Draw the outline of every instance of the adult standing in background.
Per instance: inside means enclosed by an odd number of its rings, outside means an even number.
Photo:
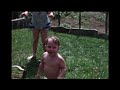
[[[43,46],[43,50],[46,51],[45,48],[45,40],[47,37],[48,31],[51,26],[51,23],[50,18],[54,17],[53,12],[49,11],[50,12],[44,11],[41,11],[37,12],[31,12],[32,16],[32,18],[31,22],[33,27],[32,27],[33,41],[33,45],[32,49],[33,49],[32,55],[27,58],[29,60],[36,59],[37,54],[37,50],[39,38],[39,34],[41,34],[41,39]],[[28,13],[30,12],[26,11],[21,14],[23,14],[27,16],[30,15]]]

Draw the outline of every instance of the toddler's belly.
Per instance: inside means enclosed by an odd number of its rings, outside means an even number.
[[[49,79],[57,79],[59,72],[59,70],[57,69],[45,67],[44,70],[45,76]]]

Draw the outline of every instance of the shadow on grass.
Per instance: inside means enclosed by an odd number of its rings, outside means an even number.
[[[31,60],[31,61],[27,63],[25,67],[27,68],[25,68],[26,70],[26,74],[24,79],[36,79],[37,72],[39,65],[40,61],[37,59],[33,59],[35,60]]]

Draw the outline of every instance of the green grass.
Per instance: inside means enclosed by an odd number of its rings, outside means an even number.
[[[68,73],[67,71],[65,79],[105,79],[109,78],[109,61],[108,56],[109,58],[109,52],[108,48],[109,41],[107,40],[90,37],[84,36],[77,36],[68,34],[60,33],[55,33],[51,31],[49,31],[48,35],[55,35],[60,38],[61,46],[59,53],[64,57],[68,68]],[[27,29],[20,29],[22,30],[16,29],[18,30],[12,30],[12,65],[28,66],[27,67],[27,74],[26,79],[35,79],[36,77],[38,67],[39,63],[38,62],[34,62],[27,64],[28,63],[26,58],[32,53],[32,34],[31,30]],[[41,37],[39,40],[38,51],[37,56],[38,56],[37,60],[40,59],[43,52],[41,41]]]

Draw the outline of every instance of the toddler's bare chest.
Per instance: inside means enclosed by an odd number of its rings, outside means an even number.
[[[46,59],[44,62],[45,65],[52,67],[58,67],[59,65],[59,60],[57,59],[52,58],[54,59],[52,59],[48,58],[50,59]]]

